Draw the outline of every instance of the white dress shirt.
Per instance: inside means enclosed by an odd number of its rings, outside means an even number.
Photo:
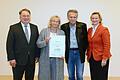
[[[27,26],[29,37],[29,41],[30,39],[31,33],[30,24],[27,24]],[[25,34],[25,24],[24,24],[21,22],[22,27]]]
[[[99,25],[95,26],[92,26],[92,37],[93,37],[95,33],[98,26]]]

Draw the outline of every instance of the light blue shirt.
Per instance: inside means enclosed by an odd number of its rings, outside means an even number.
[[[72,26],[70,24],[70,48],[78,48],[78,46],[76,36],[76,25]]]

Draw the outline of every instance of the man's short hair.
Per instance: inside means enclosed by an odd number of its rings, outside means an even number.
[[[30,10],[26,8],[23,9],[19,11],[19,15],[22,15],[20,14],[24,11],[26,11],[30,14],[31,14]]]

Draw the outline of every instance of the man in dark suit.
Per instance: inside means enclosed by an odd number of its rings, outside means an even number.
[[[69,22],[62,25],[61,28],[65,33],[66,39],[66,47],[65,58],[67,65],[69,77],[69,80],[83,80],[83,72],[84,68],[85,56],[86,49],[88,45],[87,32],[87,28],[85,23],[79,22],[77,21],[78,15],[78,14],[77,10],[69,10],[67,14],[67,15]],[[76,75],[77,79],[75,79],[75,71],[76,73]],[[75,70],[76,68],[76,71]]]
[[[12,67],[13,75],[14,80],[22,80],[23,75],[25,72],[25,80],[32,80],[34,79],[35,65],[35,58],[36,60],[39,56],[39,49],[37,48],[36,41],[39,35],[38,29],[36,25],[30,23],[31,14],[30,10],[29,10],[25,8],[25,9],[20,10],[19,14],[20,18],[20,22],[10,26],[9,33],[8,33],[6,46],[7,52],[7,57],[9,62]]]

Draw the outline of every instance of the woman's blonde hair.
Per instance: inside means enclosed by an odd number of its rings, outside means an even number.
[[[51,27],[51,22],[54,18],[58,18],[59,22],[59,26],[60,24],[60,17],[56,15],[54,16],[52,16],[49,21],[48,26],[49,27]]]

